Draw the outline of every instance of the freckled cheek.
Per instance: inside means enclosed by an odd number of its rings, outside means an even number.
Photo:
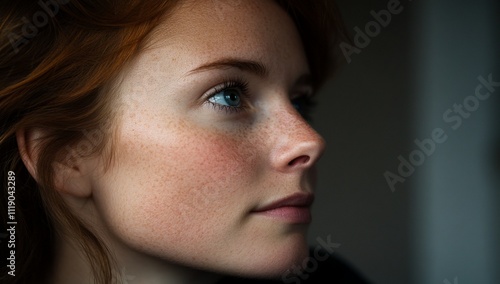
[[[177,176],[182,177],[176,185],[175,196],[179,210],[206,210],[203,214],[220,211],[226,211],[233,207],[240,207],[246,198],[252,194],[249,188],[254,179],[255,168],[252,162],[256,156],[255,151],[252,152],[250,146],[243,142],[214,135],[215,136],[194,137],[186,148],[177,149],[176,158],[178,165],[174,170]]]
[[[131,228],[135,222],[139,222],[141,227],[147,227],[152,233],[165,236],[175,242],[176,235],[180,238],[190,235],[223,233],[230,226],[235,224],[251,205],[250,200],[255,200],[257,192],[252,190],[257,167],[254,162],[259,156],[254,144],[244,138],[240,140],[215,134],[205,134],[201,131],[182,131],[176,135],[172,133],[146,139],[136,139],[128,141],[124,155],[120,162],[121,180],[122,187],[112,200],[121,200],[122,206],[126,203],[127,211],[121,218],[124,226]],[[214,231],[214,227],[221,228]]]

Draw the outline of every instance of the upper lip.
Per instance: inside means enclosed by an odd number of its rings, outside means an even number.
[[[275,201],[257,208],[252,211],[255,212],[259,212],[266,211],[282,207],[307,207],[311,206],[314,200],[314,194],[310,193],[305,193],[301,192],[299,193],[295,193],[288,196]]]

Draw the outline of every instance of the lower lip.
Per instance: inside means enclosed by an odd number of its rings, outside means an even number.
[[[256,214],[281,220],[291,223],[310,223],[312,220],[310,208],[305,207],[284,206],[286,207],[281,207],[269,210],[264,211],[254,212]]]

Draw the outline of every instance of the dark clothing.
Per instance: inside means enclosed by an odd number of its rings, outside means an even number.
[[[246,279],[235,277],[226,277],[217,284],[276,284],[280,283],[311,284],[370,284],[363,276],[346,262],[339,257],[331,254],[328,258],[322,261],[312,260],[308,263],[308,267],[302,271],[296,272],[290,271],[281,276],[281,278],[275,280],[255,279]],[[312,249],[310,252],[310,256],[314,259]]]

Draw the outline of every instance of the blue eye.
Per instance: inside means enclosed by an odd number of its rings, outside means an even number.
[[[240,107],[241,105],[241,96],[240,92],[236,89],[225,89],[216,93],[216,94],[209,98],[210,102],[225,106],[234,107]]]
[[[218,86],[214,87],[211,92],[212,94],[206,101],[219,110],[224,111],[228,113],[241,111],[247,106],[245,100],[248,93],[248,84],[241,80],[237,81],[228,81]]]

